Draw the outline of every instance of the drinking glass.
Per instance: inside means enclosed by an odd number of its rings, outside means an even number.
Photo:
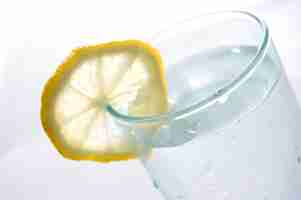
[[[229,11],[208,14],[177,23],[158,33],[152,42],[161,52],[166,65],[166,74],[168,82],[169,104],[169,112],[157,116],[145,117],[134,117],[108,106],[108,110],[124,129],[133,129],[141,147],[140,156],[141,161],[153,181],[154,186],[161,192],[166,200],[197,200],[201,199],[212,200],[222,199],[241,200],[296,200],[301,198],[301,161],[300,110],[294,94],[289,84],[270,35],[269,30],[264,21],[250,13],[238,11]]]

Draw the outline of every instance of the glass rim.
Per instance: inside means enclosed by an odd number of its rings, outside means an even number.
[[[107,111],[114,117],[120,121],[132,124],[147,123],[161,123],[165,121],[175,120],[183,118],[201,110],[213,104],[223,97],[228,95],[241,85],[251,76],[262,59],[265,55],[267,49],[270,36],[268,27],[264,21],[255,15],[249,12],[245,11],[237,11],[219,11],[201,15],[197,17],[190,18],[179,22],[172,23],[171,26],[178,25],[176,24],[184,23],[188,20],[193,20],[197,18],[208,17],[216,15],[231,14],[248,17],[256,22],[260,27],[262,31],[262,35],[261,39],[258,43],[256,52],[250,62],[246,64],[246,68],[234,79],[211,95],[204,99],[198,102],[180,110],[162,113],[162,114],[150,116],[133,116],[122,113],[116,110],[109,104],[106,107]]]

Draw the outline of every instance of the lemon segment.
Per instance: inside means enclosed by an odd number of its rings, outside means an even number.
[[[148,44],[137,40],[125,40],[91,46],[87,46],[75,49],[65,61],[60,65],[55,73],[48,81],[45,86],[42,94],[41,113],[41,119],[43,127],[48,136],[56,148],[64,157],[75,160],[90,160],[104,162],[119,160],[125,160],[137,157],[137,145],[134,136],[117,125],[111,115],[107,112],[106,107],[109,103],[115,109],[125,114],[133,116],[150,116],[160,114],[167,111],[167,88],[162,61],[159,52]]]

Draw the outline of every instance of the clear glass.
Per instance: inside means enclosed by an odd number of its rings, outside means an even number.
[[[201,199],[212,200],[218,199],[245,200],[281,200],[285,199],[296,200],[301,197],[301,173],[300,125],[301,113],[294,94],[290,87],[266,25],[262,20],[251,14],[244,12],[219,12],[183,21],[160,32],[153,40],[154,44],[161,51],[167,67],[167,76],[169,87],[170,112],[158,116],[138,118],[117,111],[110,107],[108,109],[124,127],[135,128],[137,137],[141,144],[141,161],[152,179],[155,187],[162,193],[166,200],[197,200]],[[150,134],[149,124],[154,128],[150,130],[156,133]]]

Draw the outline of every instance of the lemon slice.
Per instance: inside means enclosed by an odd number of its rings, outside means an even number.
[[[167,109],[167,87],[164,75],[162,63],[160,55],[156,49],[143,42],[135,40],[126,40],[78,48],[72,51],[71,55],[60,65],[55,73],[48,81],[44,88],[42,96],[41,113],[41,119],[43,128],[56,148],[64,157],[75,160],[91,160],[103,162],[118,160],[125,160],[137,157],[137,145],[134,138],[131,134],[118,126],[111,115],[106,110],[108,103],[117,110],[133,116],[149,116],[164,113]]]

